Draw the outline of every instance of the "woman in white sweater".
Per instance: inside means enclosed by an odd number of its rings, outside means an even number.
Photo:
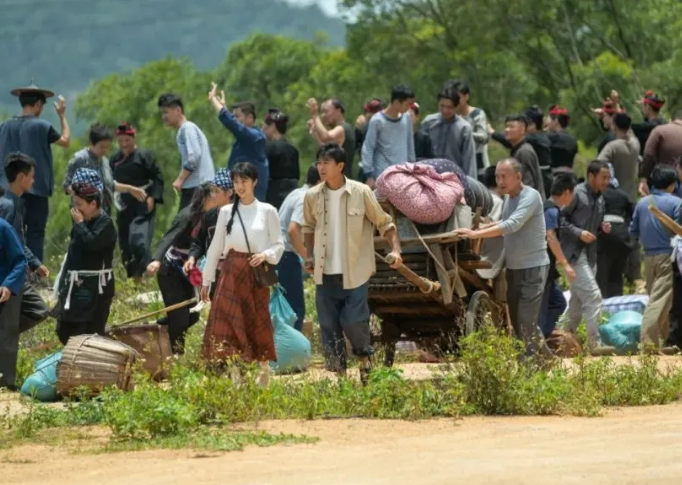
[[[254,195],[254,189],[258,181],[258,171],[253,164],[247,162],[236,164],[231,173],[235,194],[234,203],[220,209],[215,233],[208,251],[203,276],[202,299],[208,302],[210,286],[215,283],[216,268],[220,258],[225,257],[225,264],[215,291],[203,343],[203,357],[211,363],[223,364],[236,357],[245,362],[260,362],[261,373],[258,379],[259,386],[267,386],[269,379],[269,360],[276,360],[273,331],[269,308],[270,288],[257,286],[253,269],[265,262],[276,265],[282,256],[284,247],[277,210],[273,206],[257,200]]]

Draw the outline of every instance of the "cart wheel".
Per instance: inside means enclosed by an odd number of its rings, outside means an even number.
[[[504,319],[498,306],[491,298],[489,294],[484,291],[476,291],[470,298],[466,314],[466,327],[465,331],[466,335],[470,335],[482,327],[486,321],[490,321],[495,326],[501,326],[505,324]]]

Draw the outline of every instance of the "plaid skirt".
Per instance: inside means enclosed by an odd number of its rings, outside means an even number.
[[[235,356],[244,362],[276,361],[276,354],[274,340],[274,332],[269,310],[270,292],[269,288],[261,288],[256,285],[252,269],[248,260],[249,254],[230,251],[227,256],[212,301],[211,308],[203,341],[203,357],[210,362],[224,362]]]

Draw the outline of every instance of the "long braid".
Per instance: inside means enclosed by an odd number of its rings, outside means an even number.
[[[237,212],[239,202],[240,198],[235,194],[234,196],[234,200],[230,219],[227,224],[226,229],[227,235],[230,235],[232,230],[234,219]]]

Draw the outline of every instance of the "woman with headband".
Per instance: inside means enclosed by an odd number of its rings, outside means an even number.
[[[66,258],[58,284],[58,304],[52,312],[57,321],[57,334],[62,344],[66,344],[70,337],[85,334],[98,334],[103,336],[115,290],[112,264],[117,235],[113,222],[102,208],[104,184],[98,173],[94,169],[81,168],[76,170],[71,181],[72,206],[71,213],[74,222]]]

